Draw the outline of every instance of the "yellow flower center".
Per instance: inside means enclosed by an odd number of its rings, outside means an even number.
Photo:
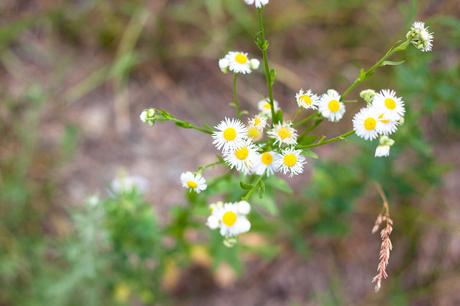
[[[234,153],[237,159],[241,160],[245,160],[248,156],[249,155],[249,151],[247,147],[243,147],[236,149]]]
[[[259,117],[255,117],[254,120],[254,124],[255,126],[259,126],[261,123],[261,119]]]
[[[249,129],[248,127],[248,131],[247,133],[248,137],[249,137],[255,140],[259,138],[261,136],[261,132],[259,131],[260,130],[254,127],[250,127]]]
[[[248,59],[246,55],[241,53],[239,53],[235,56],[235,60],[237,63],[242,65],[247,63],[248,61]]]
[[[309,96],[305,95],[301,96],[301,99],[304,103],[305,104],[308,106],[312,105],[312,100]]]
[[[278,136],[282,139],[280,140],[285,140],[287,138],[291,137],[292,135],[291,131],[288,128],[284,127],[283,127],[278,130]]]
[[[331,100],[328,105],[329,110],[334,113],[338,112],[340,108],[340,104],[339,101],[335,100]]]
[[[235,139],[237,135],[237,133],[235,129],[231,127],[228,128],[223,131],[223,136],[226,141],[231,141]]]
[[[283,158],[283,161],[286,166],[290,168],[294,166],[297,162],[297,156],[295,154],[291,153],[288,153],[290,154],[286,154]]]
[[[271,106],[269,102],[266,102],[264,105],[264,109],[269,110],[271,110]]]
[[[273,161],[273,157],[271,153],[270,152],[266,152],[261,155],[261,160],[263,164],[267,166],[271,165]]]
[[[198,185],[195,181],[191,180],[190,180],[186,182],[188,183],[187,184],[189,188],[194,189],[198,187]]]
[[[393,110],[395,109],[397,105],[395,101],[393,100],[395,99],[390,98],[386,98],[384,102],[385,105],[387,109]]]
[[[377,122],[374,118],[369,118],[371,117],[367,118],[366,118],[364,122],[364,126],[366,130],[371,131],[375,129]]]
[[[231,211],[228,211],[224,213],[222,217],[222,221],[225,225],[229,227],[233,226],[236,222],[237,218],[237,214],[235,212]]]

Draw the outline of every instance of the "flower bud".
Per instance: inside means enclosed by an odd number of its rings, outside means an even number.
[[[150,125],[151,126],[153,126],[155,122],[156,118],[155,119],[156,112],[154,108],[148,108],[150,109],[145,109],[139,116],[141,121]]]
[[[252,70],[256,70],[258,69],[260,65],[260,61],[257,59],[251,59],[250,62],[250,67]]]
[[[392,145],[393,146],[395,142],[395,141],[387,136],[382,136],[379,141],[379,144],[375,152],[375,157],[386,157],[390,155],[390,150]]]
[[[367,104],[371,104],[376,93],[374,90],[370,89],[367,89],[360,92],[360,96]]]

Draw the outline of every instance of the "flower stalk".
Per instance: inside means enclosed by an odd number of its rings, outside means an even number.
[[[389,58],[397,52],[405,50],[409,46],[410,40],[406,39],[405,41],[397,43],[387,51],[383,57],[367,70],[361,70],[359,75],[349,87],[344,91],[342,95],[342,99],[349,95],[358,85],[362,83],[366,80],[379,68],[385,66],[392,66],[401,64],[404,62],[396,62],[388,61]]]
[[[257,9],[258,20],[259,26],[259,32],[256,40],[256,44],[262,52],[263,60],[264,72],[266,80],[266,84],[268,92],[268,98],[271,108],[271,112],[272,126],[278,122],[275,112],[273,92],[273,87],[275,80],[275,70],[270,68],[268,61],[268,53],[269,43],[265,37],[265,27],[263,17],[263,7]]]

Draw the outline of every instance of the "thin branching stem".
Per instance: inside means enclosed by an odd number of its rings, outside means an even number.
[[[384,62],[388,60],[392,55],[399,51],[403,50],[408,44],[410,40],[404,40],[406,41],[396,43],[395,45],[388,50],[384,56],[371,67],[367,70],[361,70],[360,74],[348,88],[343,92],[342,96],[342,100],[344,100],[346,96],[350,93],[360,84],[366,80],[380,67],[384,66]]]
[[[242,114],[241,113],[241,109],[238,97],[238,91],[237,86],[238,80],[238,76],[235,72],[235,74],[233,74],[233,87],[232,104],[235,108],[237,117],[239,119],[241,119]]]
[[[260,175],[255,182],[252,187],[242,198],[243,201],[249,201],[254,192],[256,191],[264,177],[264,175]]]
[[[272,128],[274,123],[277,123],[276,120],[274,104],[273,90],[274,76],[270,68],[268,60],[268,52],[269,44],[265,37],[265,29],[263,17],[263,8],[257,9],[259,28],[259,34],[257,40],[257,44],[259,48],[262,52],[264,69],[265,76],[268,93],[268,97],[271,109],[271,114],[272,124],[271,122]]]
[[[297,147],[300,149],[308,149],[312,148],[317,147],[335,142],[343,140],[350,136],[354,134],[354,131],[352,130],[350,131],[349,131],[336,137],[331,138],[327,139],[323,139],[318,142],[312,144],[306,145],[301,145]]]

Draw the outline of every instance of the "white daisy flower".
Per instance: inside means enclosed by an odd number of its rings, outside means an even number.
[[[303,171],[303,166],[306,162],[305,157],[301,154],[302,150],[296,150],[293,148],[288,148],[282,152],[280,158],[276,160],[276,166],[285,174],[291,173],[290,174],[291,177],[295,175],[301,174]]]
[[[265,115],[271,115],[271,106],[268,98],[258,102],[258,108],[261,113]],[[279,104],[275,99],[274,102],[274,109],[275,113],[279,111]]]
[[[206,190],[207,186],[205,179],[199,174],[194,174],[191,172],[185,172],[181,174],[180,178],[182,186],[190,191],[194,191],[197,193],[199,193],[205,190]]]
[[[232,51],[227,54],[226,59],[228,60],[229,64],[229,70],[234,73],[236,73],[247,74],[251,72],[251,68],[250,59],[248,58],[248,54],[244,52],[240,52]]]
[[[280,147],[282,145],[293,145],[297,144],[297,131],[292,127],[292,123],[290,122],[282,122],[284,123],[279,123],[274,125],[273,129],[268,132],[269,136],[275,139],[275,144],[279,143]]]
[[[258,175],[262,175],[265,174],[268,176],[273,175],[275,171],[276,172],[277,172],[279,168],[279,164],[277,162],[280,157],[281,156],[277,153],[272,151],[268,151],[258,155],[258,158],[254,168],[254,172]]]
[[[404,102],[401,98],[396,96],[396,92],[392,90],[382,90],[376,94],[373,100],[373,104],[372,105],[378,108],[383,111],[385,118],[391,120],[398,120],[402,118],[405,113],[405,109]]]
[[[223,57],[225,58],[220,59],[218,63],[220,69],[223,73],[227,73],[229,70],[230,63],[228,59],[226,58],[228,57]]]
[[[255,127],[262,130],[266,127],[267,123],[267,118],[264,116],[258,115],[256,115],[254,116],[248,120],[248,125],[251,126]]]
[[[366,140],[373,140],[377,138],[379,134],[378,128],[379,122],[379,115],[375,108],[368,107],[362,109],[354,116],[353,121],[353,127],[356,135]]]
[[[251,227],[251,225],[247,217],[251,209],[250,204],[245,201],[234,203],[225,203],[219,202],[215,204],[211,204],[211,215],[208,217],[207,224],[209,228],[214,229],[220,228],[220,234],[225,237],[234,237],[249,231]]]
[[[306,91],[305,92],[302,88],[296,95],[296,100],[299,107],[302,107],[306,109],[317,109],[319,102],[319,97],[310,90]]]
[[[390,150],[392,145],[393,146],[395,142],[394,140],[386,136],[382,136],[379,141],[379,144],[375,152],[375,157],[386,157],[390,155]]]
[[[346,110],[344,103],[340,102],[341,98],[340,94],[336,91],[331,89],[321,96],[319,107],[319,111],[323,117],[327,118],[329,121],[336,122],[340,120],[343,116]]]
[[[263,130],[254,126],[249,125],[247,128],[247,137],[253,141],[256,142],[262,139],[263,135]]]
[[[245,142],[247,133],[247,129],[241,121],[237,119],[230,119],[226,118],[215,127],[216,131],[212,134],[213,140],[213,144],[220,150],[227,151],[239,146]]]
[[[250,173],[254,167],[258,157],[258,154],[254,145],[248,140],[244,143],[242,145],[238,146],[231,150],[226,151],[224,154],[224,161],[228,164],[230,168],[234,168],[239,171],[246,175]]]
[[[269,2],[269,0],[245,0],[245,3],[249,5],[254,5],[258,8],[260,8],[268,4]]]
[[[264,116],[259,115],[255,115],[254,117],[248,119],[247,133],[247,137],[253,141],[257,141],[263,138],[263,130],[265,127],[267,123],[267,118]]]
[[[379,122],[377,126],[377,129],[380,134],[388,136],[396,132],[399,124],[402,121],[398,120],[391,120],[386,111],[384,110],[380,110],[379,108],[373,107],[376,109],[378,116],[378,120]]]
[[[427,52],[432,50],[433,34],[434,33],[429,32],[429,28],[422,22],[414,22],[410,30],[407,34],[406,36],[415,47],[423,52]]]

